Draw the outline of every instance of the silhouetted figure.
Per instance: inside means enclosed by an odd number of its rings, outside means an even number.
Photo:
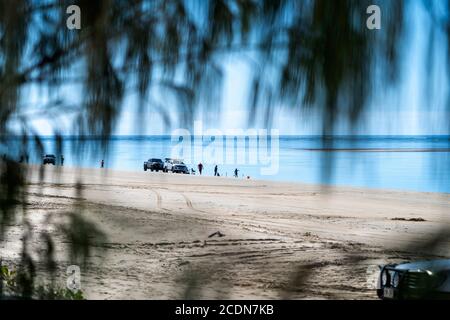
[[[200,163],[198,165],[199,174],[202,175],[203,165],[204,164]]]
[[[234,171],[234,177],[237,178],[238,178],[238,174],[239,170],[236,168]]]
[[[19,163],[23,163],[24,161],[24,157],[22,154],[20,157]]]
[[[65,156],[61,155],[61,166],[65,165],[64,164],[64,157]]]
[[[101,168],[104,168],[104,160],[101,160]]]
[[[219,166],[215,165],[214,172],[214,176],[218,176],[218,167]]]
[[[25,154],[25,160],[28,165],[29,162],[29,155],[27,154]]]

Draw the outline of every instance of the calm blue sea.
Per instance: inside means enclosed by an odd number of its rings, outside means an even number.
[[[224,157],[231,152],[246,154],[246,163],[218,163],[218,169],[221,176],[232,176],[234,169],[239,168],[239,177],[245,176],[270,180],[338,185],[433,192],[450,192],[450,136],[373,136],[333,137],[332,151],[320,151],[324,146],[321,137],[281,136],[279,139],[278,170],[274,175],[263,175],[260,168],[269,166],[259,162],[253,166],[248,164],[249,154],[256,151],[249,146],[248,139],[245,147],[237,146],[224,150]],[[150,157],[162,158],[169,157],[175,145],[180,145],[180,141],[172,141],[170,136],[115,136],[110,139],[108,152],[103,154],[94,148],[89,147],[82,150],[74,148],[78,139],[66,136],[61,144],[66,166],[99,167],[100,161],[104,158],[106,167],[124,170],[143,171],[143,162]],[[46,153],[57,153],[55,139],[48,137],[42,141]],[[204,166],[204,174],[213,176],[213,169],[216,162],[205,156],[202,162]],[[15,157],[19,157],[21,143],[17,141],[17,148],[9,148],[6,152]],[[39,163],[41,158],[33,151],[30,155],[30,162]],[[205,149],[212,142],[207,138],[199,145]],[[187,165],[196,169],[198,159],[194,159]],[[88,143],[95,145],[96,139],[88,139]],[[270,150],[266,152],[270,155]]]

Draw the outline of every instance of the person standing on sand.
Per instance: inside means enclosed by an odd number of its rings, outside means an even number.
[[[104,160],[101,160],[101,168],[104,168]]]
[[[202,175],[203,165],[200,161],[200,163],[198,165],[199,174]]]
[[[218,176],[218,167],[219,166],[215,165],[214,172],[214,176]]]
[[[238,178],[238,174],[239,170],[236,168],[234,171],[234,177],[237,178]]]
[[[65,165],[64,164],[64,157],[65,156],[61,155],[61,166]]]

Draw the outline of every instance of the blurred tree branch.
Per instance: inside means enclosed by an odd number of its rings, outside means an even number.
[[[35,134],[28,122],[42,113],[26,114],[25,87],[47,88],[58,101],[49,101],[50,109],[43,112],[54,120],[57,113],[63,114],[78,108],[78,115],[74,121],[73,134],[102,136],[97,146],[105,151],[123,106],[124,96],[131,91],[140,95],[139,108],[152,107],[163,115],[165,123],[170,121],[167,111],[174,100],[180,111],[180,120],[190,126],[199,107],[219,110],[225,56],[244,53],[251,62],[251,87],[248,101],[249,123],[261,113],[267,124],[271,121],[275,109],[284,106],[294,109],[312,109],[320,111],[324,137],[335,133],[337,120],[342,116],[353,126],[359,122],[369,104],[374,88],[381,83],[384,90],[396,82],[399,73],[398,64],[402,57],[401,42],[405,40],[404,26],[408,2],[384,0],[310,0],[306,1],[288,0],[191,0],[133,0],[129,1],[111,0],[52,0],[46,1],[30,0],[0,1],[0,146],[8,150],[15,142],[4,138],[15,133],[10,130],[11,123],[18,120],[22,123],[22,146],[25,150],[30,135],[43,153],[41,137]],[[4,234],[11,220],[21,209],[26,212],[24,168],[7,157],[0,166],[0,235]],[[92,243],[88,233],[103,237],[100,231],[77,215],[82,209],[79,205],[71,219],[74,228],[61,228],[80,247],[72,250],[73,258],[85,263]],[[383,9],[383,32],[371,32],[365,28],[366,8],[373,3]],[[23,267],[24,295],[30,297],[34,274],[34,264],[24,238]],[[66,27],[66,7],[78,4],[82,13],[82,30],[72,31]],[[81,85],[76,90],[81,102],[75,107],[71,97],[64,97],[62,88],[73,81]],[[450,40],[449,13],[434,19],[433,33],[443,29]],[[158,92],[174,98],[166,100],[166,105],[154,102],[150,90],[157,87]],[[52,250],[51,234],[45,238],[50,254]],[[54,266],[50,257],[46,260],[53,271]],[[450,1],[442,1],[448,11]],[[448,51],[448,42],[442,49]]]

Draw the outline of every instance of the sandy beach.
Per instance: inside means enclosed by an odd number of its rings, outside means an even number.
[[[39,247],[39,234],[49,226],[45,221],[62,221],[76,201],[81,200],[86,210],[84,214],[106,234],[107,239],[96,247],[87,268],[82,270],[82,288],[88,299],[173,299],[188,298],[211,299],[219,298],[230,299],[376,299],[373,283],[376,278],[378,264],[422,258],[424,253],[413,249],[433,236],[442,226],[447,224],[450,205],[450,195],[444,194],[361,189],[346,187],[330,187],[239,179],[142,172],[46,167],[44,178],[40,180],[38,167],[31,167],[29,177],[28,200],[29,218],[33,223],[33,245]],[[5,260],[11,264],[18,260],[21,230],[18,224],[8,229],[7,242],[0,243],[0,249]],[[58,235],[60,243],[56,247],[61,274],[69,263],[65,246],[69,240]],[[79,180],[85,186],[81,198],[77,197],[75,186]],[[428,257],[450,257],[450,253],[442,250]]]

